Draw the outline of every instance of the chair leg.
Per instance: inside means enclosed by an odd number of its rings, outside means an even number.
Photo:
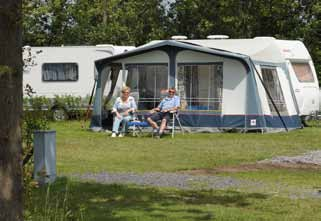
[[[143,133],[142,128],[139,126],[137,126],[137,130],[138,128],[137,132],[137,136],[141,136]]]
[[[172,125],[172,138],[174,138],[175,126],[175,114],[173,114]]]
[[[132,134],[133,137],[137,136],[136,127],[134,124]]]
[[[178,122],[180,129],[181,130],[183,135],[184,135],[184,130],[178,117],[176,116],[178,115],[175,115],[176,119]]]

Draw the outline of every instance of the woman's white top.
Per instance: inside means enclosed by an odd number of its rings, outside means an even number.
[[[113,106],[113,107],[112,111],[114,112],[123,113],[128,110],[132,108],[135,110],[137,109],[137,106],[135,100],[132,96],[129,96],[127,100],[128,101],[123,101],[120,96],[117,98]]]

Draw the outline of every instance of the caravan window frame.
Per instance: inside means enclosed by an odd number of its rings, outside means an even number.
[[[52,82],[75,82],[79,81],[79,64],[76,62],[45,62],[47,63],[43,63],[41,67],[41,73],[42,81],[45,82],[51,83]],[[76,78],[74,79],[65,79],[61,80],[57,79],[58,80],[46,80],[44,76],[44,69],[45,65],[67,65],[65,64],[75,65],[76,69]],[[66,73],[64,73],[64,76],[66,76]]]
[[[224,76],[224,63],[222,62],[178,62],[176,66],[176,87],[179,94],[181,98],[181,109],[187,111],[210,111],[221,112],[222,110],[223,90],[224,84],[223,80]],[[209,67],[212,65],[216,66],[219,65],[221,66],[221,82],[220,93],[220,97],[210,98],[208,95],[207,98],[194,98],[192,97],[186,100],[186,97],[182,96],[180,93],[179,76],[178,77],[180,69],[179,71],[180,66],[199,66],[203,65],[208,65]],[[207,94],[209,95],[214,88],[214,85],[212,88],[209,83],[207,89],[208,89]],[[207,103],[207,105],[196,105],[196,106],[191,104],[192,102],[196,103],[199,102]],[[210,68],[207,73],[209,73],[208,74],[210,78]],[[213,103],[213,107],[212,109],[210,103]],[[208,80],[211,81],[211,79]],[[217,106],[216,108],[214,107]]]
[[[274,103],[277,107],[280,114],[284,114],[287,115],[288,113],[288,109],[286,100],[284,94],[283,89],[281,85],[281,80],[280,82],[279,74],[277,70],[278,67],[277,66],[261,65],[260,64],[261,74],[262,80],[265,85],[271,96],[273,96],[268,85],[267,86],[263,76],[263,69],[275,71],[275,75],[277,78],[278,84],[280,87],[281,95],[283,99],[280,104],[284,106],[282,110],[278,107],[279,104],[275,102],[275,98],[272,97]],[[267,94],[267,99],[269,108],[272,115],[277,113],[268,95]]]
[[[154,84],[154,97],[152,98],[147,98],[149,97],[143,98],[141,100],[141,95],[140,91],[138,91],[138,98],[136,97],[135,99],[137,104],[138,110],[142,111],[144,110],[148,110],[157,107],[162,97],[161,98],[160,91],[162,90],[157,90],[157,82],[155,86]],[[153,63],[128,63],[124,64],[125,69],[127,72],[127,74],[126,85],[127,83],[130,72],[129,69],[130,66],[155,66],[163,66],[167,68],[166,79],[167,77],[166,87],[163,88],[167,90],[169,86],[170,78],[169,74],[170,68],[170,66],[168,62],[157,62]],[[134,88],[131,87],[131,85],[127,85],[131,88],[132,94],[134,97],[134,93],[137,93]],[[141,108],[141,106],[149,106],[150,104],[150,107],[146,108]],[[138,78],[138,82],[137,84],[139,89],[139,76]],[[159,97],[155,97],[155,96],[159,93]]]

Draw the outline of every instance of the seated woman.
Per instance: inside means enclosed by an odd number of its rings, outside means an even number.
[[[131,96],[129,96],[130,92],[130,88],[128,87],[123,87],[121,92],[121,96],[117,98],[114,104],[112,112],[113,113],[115,114],[113,125],[112,133],[111,137],[116,137],[117,134],[119,133],[119,136],[119,137],[123,137],[127,131],[128,127],[128,123],[132,118],[132,113],[134,113],[137,108],[134,98]],[[122,124],[122,129],[120,133],[119,132],[119,130],[120,124]]]

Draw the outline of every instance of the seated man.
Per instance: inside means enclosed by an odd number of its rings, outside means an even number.
[[[157,107],[151,110],[152,115],[151,116],[147,118],[148,123],[152,126],[154,130],[153,132],[156,133],[157,131],[157,137],[160,138],[160,137],[163,133],[167,123],[169,120],[171,116],[171,112],[176,111],[177,111],[180,106],[180,98],[174,94],[176,92],[175,88],[170,88],[168,91],[168,95],[163,99]],[[158,121],[161,120],[161,124],[159,128],[156,122]]]

